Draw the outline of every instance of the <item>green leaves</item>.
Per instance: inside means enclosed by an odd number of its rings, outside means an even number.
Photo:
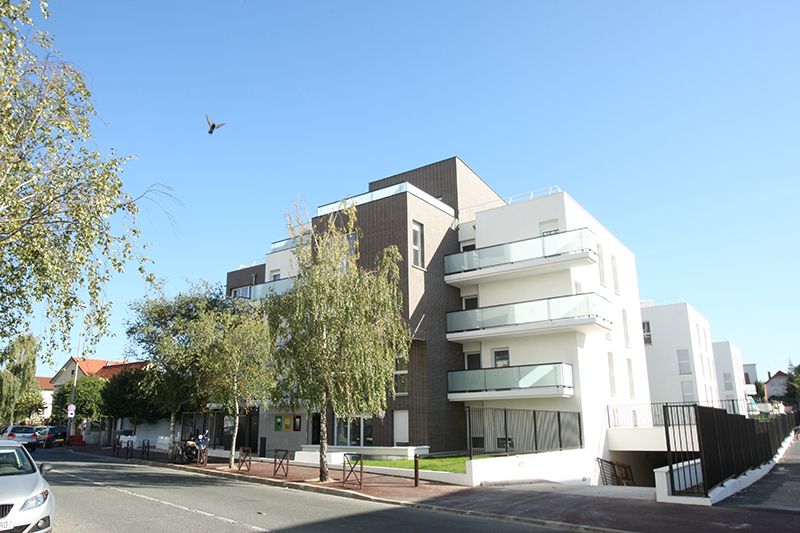
[[[41,392],[35,377],[36,361],[39,351],[39,343],[33,335],[28,334],[18,336],[11,341],[5,349],[0,352],[0,425],[16,422],[28,418],[36,412],[43,410]]]
[[[76,407],[75,420],[87,419],[98,420],[104,415],[102,392],[106,385],[106,381],[95,375],[89,375],[77,379],[76,383],[74,403]],[[52,420],[62,422],[66,421],[66,409],[70,402],[72,389],[71,384],[64,384],[57,389],[53,397]]]
[[[48,35],[42,32],[31,32],[30,2],[0,2],[0,337],[9,337],[26,329],[35,304],[43,301],[50,327],[44,343],[48,353],[58,346],[67,347],[76,312],[85,307],[91,310],[85,317],[86,326],[94,333],[89,338],[89,344],[107,329],[110,305],[103,300],[102,290],[114,272],[122,272],[129,262],[146,263],[148,259],[141,254],[136,226],[137,204],[123,191],[121,175],[125,159],[112,154],[106,156],[91,147],[91,119],[94,114],[89,90],[80,72],[61,60]],[[41,2],[42,12],[47,13],[47,2]]]

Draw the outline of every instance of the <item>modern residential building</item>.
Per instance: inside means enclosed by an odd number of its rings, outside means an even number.
[[[473,449],[477,452],[573,449],[563,466],[578,478],[592,478],[596,456],[608,457],[605,435],[609,404],[645,404],[650,402],[644,344],[637,330],[641,322],[635,256],[570,196],[556,188],[504,201],[459,158],[452,158],[370,183],[367,193],[344,200],[358,209],[361,259],[367,265],[385,246],[396,245],[403,258],[400,283],[404,304],[403,312],[414,335],[408,365],[396,368],[396,395],[384,416],[344,423],[334,418],[328,432],[333,446],[427,446],[433,451]],[[227,273],[227,289],[230,296],[256,298],[291,287],[296,268],[293,262],[293,239],[274,242],[264,261]],[[341,200],[319,207],[313,223],[343,207]],[[308,436],[318,439],[318,418],[310,416]],[[258,430],[272,449],[271,424]]]
[[[642,327],[649,374],[650,395],[653,403],[674,402],[696,402],[707,405],[717,405],[720,397],[711,338],[709,322],[688,303],[682,302],[660,305],[650,301],[646,301],[641,304]]]
[[[740,349],[729,341],[712,342],[713,358],[717,373],[717,379],[720,400],[727,400],[736,401],[739,405],[736,412],[743,414],[747,412],[747,396],[744,370]]]
[[[757,370],[757,364],[743,364],[744,378],[746,384],[755,384],[756,381],[758,381]]]

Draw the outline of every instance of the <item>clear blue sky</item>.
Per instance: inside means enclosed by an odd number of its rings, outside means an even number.
[[[800,5],[796,2],[543,2],[539,1],[363,2],[125,2],[51,1],[51,18],[44,23],[67,59],[81,69],[89,81],[100,117],[94,129],[98,146],[137,156],[124,173],[128,191],[138,192],[154,181],[170,185],[183,205],[168,204],[176,226],[152,206],[142,219],[145,239],[152,243],[153,269],[174,293],[191,280],[223,281],[226,271],[263,256],[270,242],[284,237],[283,215],[301,194],[309,208],[365,191],[367,182],[457,154],[503,196],[557,184],[570,193],[636,253],[642,299],[685,298],[710,320],[714,340],[729,339],[742,348],[746,362],[758,362],[760,375],[786,367],[788,358],[800,361],[791,332],[798,327],[800,295],[796,282],[800,261],[797,238],[800,149]],[[128,302],[143,295],[145,284],[128,274],[109,285],[116,336],[101,342],[97,357],[121,359]],[[204,114],[228,124],[212,136],[207,135]]]

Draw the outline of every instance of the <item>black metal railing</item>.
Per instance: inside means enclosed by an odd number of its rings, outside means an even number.
[[[732,414],[723,409],[696,405],[684,405],[666,404],[663,408],[663,414],[670,481],[673,494],[708,496],[710,490],[726,480],[735,477],[772,460],[782,443],[800,423],[800,413],[794,412],[775,416],[766,421],[750,419],[738,414]]]
[[[730,414],[746,415],[747,402],[744,398],[740,400],[726,400],[695,402],[669,402],[607,405],[607,422],[609,428],[642,427],[659,427],[664,425],[663,410],[664,405],[673,405],[690,406],[699,405],[723,409]]]
[[[530,453],[574,449],[583,447],[581,419],[580,413],[576,412],[467,407],[468,452],[470,456],[492,454]]]

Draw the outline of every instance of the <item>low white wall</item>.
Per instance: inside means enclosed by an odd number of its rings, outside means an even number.
[[[477,459],[467,462],[467,474],[473,486],[483,484],[513,481],[548,481],[561,483],[567,482],[590,483],[595,473],[595,460],[583,449],[530,454],[515,455],[504,457]]]
[[[415,454],[426,455],[429,453],[429,446],[370,446],[362,447],[330,446],[327,448],[329,456],[332,453],[361,453],[367,456],[402,458],[413,459]],[[302,445],[301,449],[303,453],[318,453],[319,449],[319,444],[312,445]]]
[[[665,432],[663,427],[637,427],[633,428],[611,428],[607,430],[607,436],[608,450],[613,451],[666,451],[666,441]]]

